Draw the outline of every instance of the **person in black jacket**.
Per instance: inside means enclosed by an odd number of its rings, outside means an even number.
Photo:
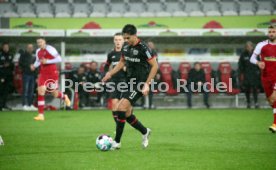
[[[23,110],[27,110],[25,111],[32,110],[37,110],[33,105],[34,88],[35,86],[36,71],[35,70],[31,70],[31,67],[35,60],[34,52],[34,48],[32,44],[28,44],[25,51],[21,54],[19,61],[19,65],[22,71],[23,77],[23,91],[22,100]]]
[[[94,84],[99,83],[100,83],[102,78],[101,74],[98,70],[98,68],[97,70],[98,66],[97,62],[93,61],[92,61],[90,65],[90,69],[87,75],[87,81]],[[102,97],[103,92],[102,94],[102,92],[97,92],[97,99],[96,101],[97,105],[100,105],[100,101]]]
[[[194,64],[194,68],[191,69],[188,74],[188,90],[187,95],[188,101],[187,99],[188,107],[191,108],[192,106],[192,93],[195,92],[201,92],[203,93],[203,97],[204,103],[207,108],[211,107],[210,106],[208,102],[208,92],[204,90],[203,85],[206,82],[204,70],[200,68],[202,67],[201,66],[199,62],[195,62]]]
[[[87,78],[85,74],[85,67],[83,66],[81,66],[77,69],[78,70],[71,73],[69,78],[72,80],[73,84],[73,86],[74,90],[78,90],[79,98],[80,98],[79,107],[81,108],[86,106],[88,102],[89,94],[84,90],[83,85],[87,82]],[[78,87],[75,87],[76,83],[78,83]],[[77,89],[74,88],[79,88]]]
[[[249,42],[246,43],[245,49],[241,54],[238,64],[239,68],[239,77],[242,77],[243,75],[243,81],[241,82],[241,86],[245,92],[246,99],[247,103],[247,108],[251,108],[250,94],[252,91],[255,107],[255,108],[259,108],[258,99],[258,92],[260,85],[261,81],[260,80],[260,71],[259,67],[255,65],[250,62],[250,58],[252,55],[254,49],[253,44],[253,43],[249,41]]]
[[[11,108],[7,107],[7,105],[6,104],[8,95],[11,90],[13,86],[13,71],[14,69],[13,56],[10,52],[9,44],[7,43],[3,43],[2,46],[2,48],[0,52],[0,97],[0,111],[4,110],[3,109],[7,110],[11,110]]]

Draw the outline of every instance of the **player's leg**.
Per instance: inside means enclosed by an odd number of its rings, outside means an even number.
[[[112,112],[113,118],[116,124],[117,122],[117,120],[118,116],[116,112],[117,112],[118,105],[119,103],[119,99],[115,98],[113,99],[112,100]]]
[[[123,98],[119,101],[118,107],[116,113],[118,117],[117,119],[117,123],[116,134],[115,140],[118,144],[119,143],[122,135],[126,120],[126,115],[127,109],[128,111],[131,106],[130,102],[127,99]]]
[[[37,102],[38,106],[38,116],[34,117],[34,119],[40,121],[40,120],[44,120],[44,111],[45,101],[44,97],[46,92],[46,86],[44,85],[39,85],[37,91],[38,89],[38,95],[37,99],[38,103]]]
[[[151,129],[145,127],[137,118],[133,113],[133,108],[132,105],[126,113],[126,118],[127,116],[126,120],[132,127],[139,131],[142,135],[142,145],[145,149],[148,146],[149,142],[149,137],[151,133]]]
[[[59,75],[58,74],[52,75],[51,76],[47,78],[52,81],[50,81],[46,83],[50,83],[46,85],[50,92],[51,90],[52,94],[55,98],[59,98],[64,101],[66,106],[69,107],[71,106],[71,102],[68,96],[62,92],[58,90],[58,87]]]
[[[52,91],[52,95],[56,98],[59,98],[64,101],[66,106],[69,107],[71,106],[71,102],[68,96],[57,89]]]
[[[273,109],[273,114],[274,120],[272,126],[269,127],[269,130],[273,132],[273,133],[276,132],[276,123],[275,125],[276,121],[276,86],[270,82],[266,81],[262,81],[262,83],[264,90],[265,93],[268,101]]]
[[[133,107],[131,106],[126,113],[126,120],[132,127],[141,132],[142,135],[145,135],[147,133],[147,129],[137,118],[133,113]]]
[[[269,98],[269,101],[272,103],[273,113],[274,120],[272,125],[273,126],[269,127],[269,130],[273,132],[274,134],[276,131],[276,89],[274,90],[273,91],[273,92]]]
[[[121,138],[123,133],[126,120],[126,112],[131,106],[129,101],[124,98],[123,98],[119,101],[117,111],[114,113],[117,115],[116,132],[115,138],[114,139],[114,143],[113,141],[111,150],[118,149],[121,147]]]

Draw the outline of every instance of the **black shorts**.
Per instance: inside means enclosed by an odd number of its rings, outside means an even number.
[[[113,83],[112,86],[114,87],[114,91],[113,89],[109,94],[109,97],[112,99],[121,99],[123,94],[123,92],[127,89],[121,90],[123,89],[118,89],[117,87],[119,83],[123,83],[125,81],[112,81],[114,82],[110,82],[108,83]]]
[[[127,99],[131,104],[133,107],[134,105],[138,99],[142,97],[143,95],[139,88],[136,86],[134,86],[133,89],[130,89],[130,85],[128,89],[126,90],[128,91],[123,92],[122,97],[123,98]]]

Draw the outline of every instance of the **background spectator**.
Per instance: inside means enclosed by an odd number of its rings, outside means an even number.
[[[80,108],[84,107],[88,105],[89,95],[89,93],[85,91],[84,90],[83,85],[87,82],[87,78],[85,74],[85,68],[84,66],[80,66],[77,70],[77,71],[71,73],[70,78],[73,82],[73,89],[76,90],[76,86],[75,88],[76,83],[78,83],[78,87],[77,87],[79,98],[79,106]]]
[[[1,77],[0,86],[0,111],[4,110],[3,109],[7,110],[11,110],[11,108],[10,108],[6,105],[7,101],[8,94],[12,91],[13,83],[13,75],[14,65],[13,60],[14,56],[10,52],[9,44],[7,43],[3,43],[2,46],[2,48],[0,52],[0,79]]]
[[[32,110],[37,110],[33,105],[33,101],[34,89],[35,85],[36,71],[31,70],[31,66],[34,62],[35,61],[34,48],[32,44],[28,44],[25,51],[21,54],[19,61],[19,65],[22,71],[23,77],[23,91],[22,100],[23,110],[27,110],[25,111]]]
[[[255,106],[255,108],[259,108],[258,99],[258,92],[260,85],[260,71],[257,65],[250,63],[250,58],[254,50],[253,43],[249,41],[250,42],[247,42],[245,46],[245,50],[241,53],[238,64],[239,70],[239,77],[243,77],[241,81],[241,86],[242,90],[244,90],[246,98],[247,105],[247,109],[251,107],[250,93],[252,92]]]
[[[207,108],[211,107],[210,106],[208,102],[208,98],[209,94],[203,88],[203,84],[206,82],[204,70],[200,68],[202,67],[201,66],[199,62],[195,62],[194,64],[194,68],[191,69],[188,74],[188,90],[187,95],[188,101],[187,99],[188,105],[188,107],[191,108],[192,106],[192,93],[196,91],[192,91],[194,90],[199,91],[203,93],[203,97],[204,103]]]
[[[90,65],[90,71],[88,73],[87,77],[87,81],[93,83],[93,84],[101,82],[102,77],[100,72],[99,72],[97,68],[98,68],[98,66],[97,62],[92,61]],[[100,105],[100,101],[103,93],[99,92],[97,92],[97,94],[96,105]]]

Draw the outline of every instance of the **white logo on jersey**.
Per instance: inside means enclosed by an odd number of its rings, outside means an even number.
[[[133,55],[138,55],[139,51],[138,53],[138,50],[133,50]]]
[[[114,57],[116,56],[112,56],[112,59],[116,58]]]
[[[140,59],[138,58],[131,58],[127,56],[124,57],[126,61],[135,62],[140,62]]]

